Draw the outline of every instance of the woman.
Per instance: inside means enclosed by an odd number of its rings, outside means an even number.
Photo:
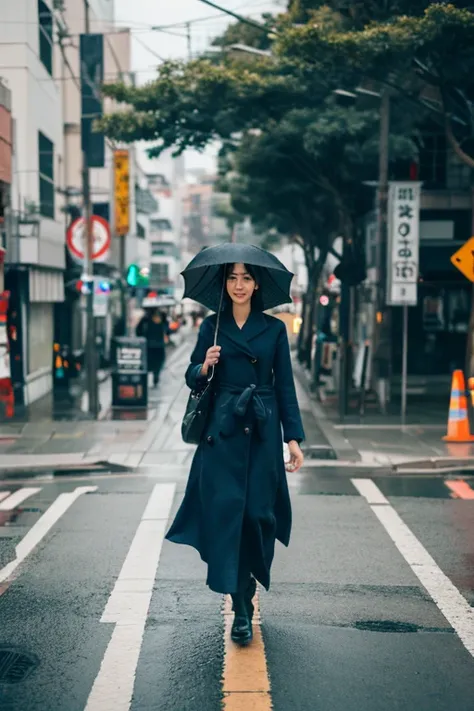
[[[157,386],[162,368],[165,360],[165,346],[168,336],[168,324],[166,318],[160,313],[158,308],[152,308],[144,315],[138,324],[136,330],[136,335],[140,337],[145,337],[147,341],[147,353],[148,371],[153,373],[153,383],[155,387]]]
[[[287,471],[297,471],[304,461],[299,444],[304,435],[293,379],[286,328],[282,321],[264,314],[259,309],[258,270],[243,264],[231,264],[226,267],[226,297],[218,332],[218,346],[213,346],[216,314],[203,321],[186,375],[186,383],[193,391],[202,387],[211,369],[215,367],[214,383],[215,393],[213,406],[203,438],[195,454],[183,502],[167,535],[170,541],[194,546],[208,565],[207,583],[214,592],[231,594],[235,613],[231,639],[244,646],[252,640],[253,599],[257,580],[268,590],[276,537],[288,546],[291,526],[291,508],[284,464],[281,427],[290,452]]]

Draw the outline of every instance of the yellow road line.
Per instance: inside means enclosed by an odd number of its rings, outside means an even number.
[[[253,642],[247,647],[241,647],[231,642],[230,635],[234,616],[230,596],[226,596],[224,604],[224,647],[225,651],[223,675],[223,702],[222,706],[225,711],[272,711],[271,689],[266,660],[264,644],[261,632],[261,622],[258,591],[254,599],[255,611],[253,623]]]

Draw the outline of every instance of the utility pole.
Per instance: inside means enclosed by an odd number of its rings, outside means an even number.
[[[377,282],[375,300],[375,317],[373,347],[374,361],[377,367],[375,373],[379,398],[382,411],[385,411],[388,395],[388,390],[390,371],[391,335],[390,330],[390,317],[386,307],[386,285],[388,230],[389,146],[390,124],[390,94],[386,89],[381,96],[380,117],[379,152],[379,170],[377,200],[377,229],[376,252],[376,268]]]
[[[82,175],[83,207],[83,214],[85,222],[85,236],[83,274],[83,281],[86,286],[86,341],[85,358],[86,378],[88,397],[88,411],[92,417],[96,418],[99,410],[97,380],[97,367],[95,323],[93,310],[94,292],[93,267],[93,246],[92,211],[90,188],[90,177],[87,150],[88,146],[84,146],[83,154]],[[88,0],[84,0],[85,26],[85,35],[90,34],[90,27],[89,4]]]

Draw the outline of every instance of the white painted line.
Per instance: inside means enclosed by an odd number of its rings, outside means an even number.
[[[422,584],[428,592],[444,616],[451,625],[470,654],[474,657],[474,610],[449,579],[442,571],[432,557],[390,504],[386,506],[371,506],[373,511],[398,549]],[[354,486],[358,480],[353,478]]]
[[[88,699],[85,711],[129,711],[132,699],[137,666],[151,597],[168,520],[175,495],[176,484],[155,484],[113,590],[102,615],[101,622],[108,622],[116,625]]]
[[[11,492],[9,491],[0,491],[0,502],[9,496]]]
[[[83,487],[78,487],[72,492],[60,494],[53,503],[38,520],[19,543],[16,547],[16,558],[1,569],[0,570],[0,583],[8,579],[12,574],[44,537],[58,520],[81,495],[87,493],[97,491],[97,486],[85,486]]]
[[[9,511],[14,509],[18,506],[24,501],[28,498],[37,493],[41,491],[41,488],[24,488],[16,491],[8,498],[0,503],[0,511]]]
[[[351,479],[352,483],[362,496],[367,500],[369,504],[383,505],[387,505],[390,503],[371,479]]]
[[[375,423],[371,424],[332,424],[333,428],[337,430],[367,430],[365,429],[374,430],[399,431],[406,430],[444,430],[446,426],[445,424],[411,424],[407,425],[395,424],[378,424]]]

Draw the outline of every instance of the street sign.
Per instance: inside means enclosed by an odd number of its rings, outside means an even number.
[[[474,237],[471,237],[459,250],[452,255],[450,259],[453,265],[468,279],[472,282],[474,282]]]
[[[94,215],[92,218],[93,246],[92,255],[92,260],[96,262],[104,262],[108,260],[110,250],[111,242],[110,230],[108,222],[103,218]],[[70,226],[67,232],[66,244],[72,257],[79,262],[84,260],[86,231],[85,228],[85,219],[81,217],[75,220]]]
[[[387,304],[393,306],[412,306],[417,304],[417,288],[419,265],[419,218],[421,182],[394,182],[390,184],[388,210],[387,297]]]
[[[130,186],[129,163],[129,154],[127,150],[114,150],[114,194],[115,216],[115,222],[114,226],[116,234],[121,236],[125,235],[129,232],[130,224]]]

